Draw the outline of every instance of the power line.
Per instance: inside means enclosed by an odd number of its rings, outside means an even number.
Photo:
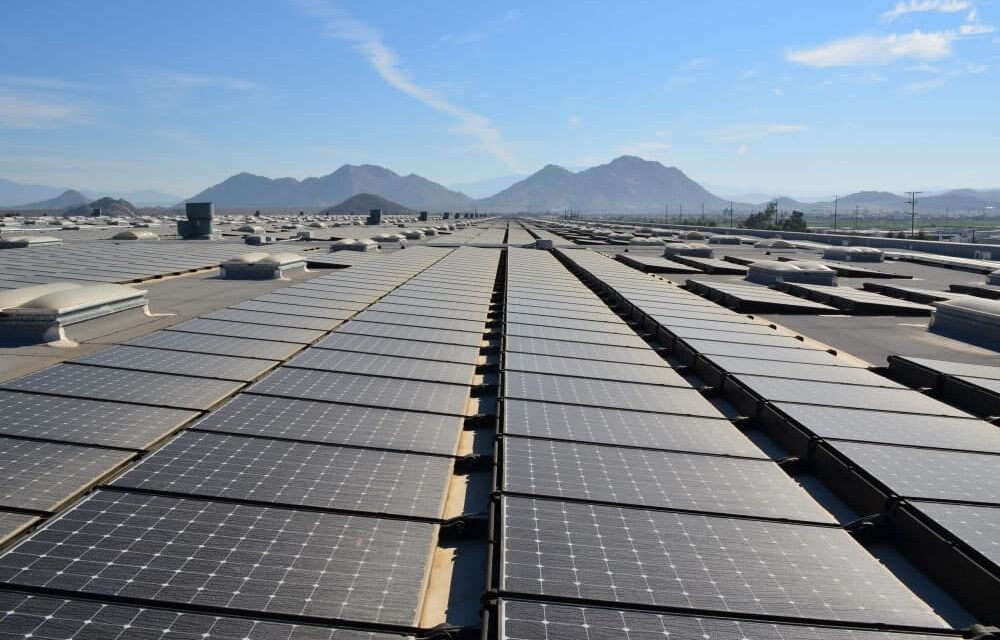
[[[909,194],[910,198],[908,202],[911,206],[911,240],[915,235],[915,212],[916,196],[923,193],[921,191],[917,191],[906,191],[905,193]]]

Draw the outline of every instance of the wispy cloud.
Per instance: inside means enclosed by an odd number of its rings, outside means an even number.
[[[787,59],[792,62],[813,67],[882,66],[904,59],[937,60],[951,56],[955,34],[951,32],[924,32],[917,30],[906,34],[891,34],[884,36],[861,35],[833,41],[818,47],[793,51],[787,54]]]
[[[523,172],[509,146],[503,139],[501,132],[485,117],[453,103],[432,90],[417,83],[402,68],[400,58],[393,49],[386,45],[379,33],[367,24],[351,16],[332,3],[322,0],[298,0],[298,5],[309,15],[323,19],[326,35],[352,45],[357,52],[361,54],[385,82],[399,91],[419,101],[434,110],[457,119],[452,131],[477,138],[480,147],[504,162],[509,168],[519,173]],[[509,19],[516,19],[516,14]]]
[[[577,115],[570,115],[567,119],[567,124],[568,128],[573,129],[578,129],[582,124],[583,118]]]
[[[965,0],[909,0],[909,2],[897,2],[893,9],[882,14],[882,19],[887,22],[895,20],[900,17],[912,13],[936,12],[945,13],[954,13],[972,9],[972,3]]]
[[[937,77],[931,79],[908,83],[902,86],[903,92],[910,94],[916,94],[927,93],[942,88],[947,84],[947,80],[943,77]]]
[[[704,131],[706,138],[712,141],[723,142],[738,142],[765,141],[772,136],[805,132],[808,128],[804,125],[792,124],[771,124],[749,123],[725,126]]]
[[[975,35],[979,35],[992,33],[996,30],[993,26],[976,22],[973,22],[962,25],[959,30],[959,33],[964,36]]]
[[[151,88],[164,91],[186,92],[198,89],[217,89],[231,91],[248,91],[260,87],[257,83],[244,79],[171,70],[146,70],[144,71],[135,71],[130,74],[134,79]]]
[[[11,86],[45,90],[90,90],[96,88],[92,85],[51,77],[29,76],[10,75],[0,74],[0,85],[11,87]]]
[[[683,68],[689,71],[699,70],[705,68],[711,62],[710,58],[704,57],[697,57],[689,60],[683,65]]]
[[[985,64],[970,64],[966,66],[966,71],[970,74],[977,75],[985,73],[989,70],[989,66]]]
[[[640,156],[645,155],[654,155],[659,154],[670,149],[671,145],[658,141],[646,141],[620,145],[614,150],[619,154]]]
[[[52,129],[74,124],[86,123],[89,119],[89,110],[84,106],[61,98],[24,92],[0,87],[0,128],[19,129]]]
[[[748,149],[748,145],[744,144],[742,144],[737,147],[736,153],[739,155],[743,155],[747,153]]]

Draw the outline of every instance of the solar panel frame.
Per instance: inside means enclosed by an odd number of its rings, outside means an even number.
[[[427,342],[432,342],[480,348],[483,344],[483,335],[471,332],[397,325],[369,322],[354,319],[338,328],[337,333],[348,333],[376,337],[385,337]]]
[[[657,367],[665,366],[664,359],[647,345],[642,348],[621,347],[610,345],[505,335],[502,343],[506,353],[515,352],[557,357],[576,358],[607,362],[619,362]]]
[[[354,318],[358,321],[410,327],[422,327],[455,331],[469,332],[481,337],[486,330],[485,323],[478,321],[470,321],[448,318],[439,318],[435,317],[372,311],[368,310],[360,313]]]
[[[314,344],[312,348],[384,355],[389,355],[447,362],[455,362],[463,364],[476,364],[480,359],[480,348],[460,345],[450,345],[438,342],[426,342],[350,334],[337,331]]]
[[[19,513],[0,511],[0,547],[14,539],[27,529],[37,523],[40,519],[36,516]],[[0,632],[3,628],[2,617],[0,617]]]
[[[594,343],[626,348],[643,349],[649,349],[649,344],[633,332],[629,333],[615,333],[591,331],[582,331],[535,325],[512,323],[504,323],[504,335],[574,342]]]
[[[503,362],[503,370],[528,372],[569,377],[576,377],[689,388],[692,386],[674,370],[664,363],[658,367],[623,363],[601,362],[593,360],[540,355],[517,352],[505,352]]]
[[[280,303],[257,300],[249,300],[229,306],[229,309],[257,311],[285,315],[289,314],[308,317],[343,320],[352,316],[356,311],[286,303]]]
[[[227,308],[201,315],[202,319],[222,320],[250,324],[256,324],[279,327],[307,329],[321,331],[329,331],[342,323],[342,319],[333,319],[299,316],[292,314],[284,314],[255,311],[248,311],[231,308]]]
[[[163,350],[127,345],[115,345],[73,360],[75,364],[140,371],[248,382],[260,376],[278,364],[278,361],[209,354]]]
[[[324,335],[325,331],[287,327],[271,326],[241,322],[196,318],[166,328],[165,331],[172,331],[267,340],[289,343],[307,344]]]
[[[472,385],[476,370],[475,364],[462,364],[412,358],[359,353],[355,352],[308,348],[283,365],[290,367],[342,372],[423,381],[465,385]]]
[[[178,331],[160,330],[120,343],[126,345],[168,350],[263,359],[268,360],[284,360],[303,347],[298,343],[284,343],[276,341],[206,334],[200,334]]]

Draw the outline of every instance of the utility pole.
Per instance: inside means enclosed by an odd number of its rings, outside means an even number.
[[[915,235],[915,212],[916,196],[922,193],[922,191],[906,191],[905,193],[909,194],[910,198],[909,202],[911,206],[911,240]]]
[[[733,228],[734,226],[734,220],[733,222],[734,214],[734,204],[731,200],[730,203],[730,227]]]
[[[839,197],[835,194],[834,205],[834,215],[833,219],[834,233],[838,232],[837,231],[837,225],[838,205]]]
[[[860,205],[856,204],[855,211],[855,231],[857,232],[859,229],[859,206]]]

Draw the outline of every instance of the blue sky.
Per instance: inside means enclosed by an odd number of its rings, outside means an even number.
[[[113,190],[152,188],[186,196],[239,171],[300,178],[328,173],[343,163],[372,163],[450,184],[534,171],[548,163],[582,168],[628,152],[678,167],[699,181],[727,192],[762,190],[797,195],[821,195],[877,188],[1000,187],[1000,5],[982,0],[687,2],[564,2],[506,3],[291,0],[174,0],[170,2],[35,0],[5,3],[0,28],[0,176],[18,181]]]

